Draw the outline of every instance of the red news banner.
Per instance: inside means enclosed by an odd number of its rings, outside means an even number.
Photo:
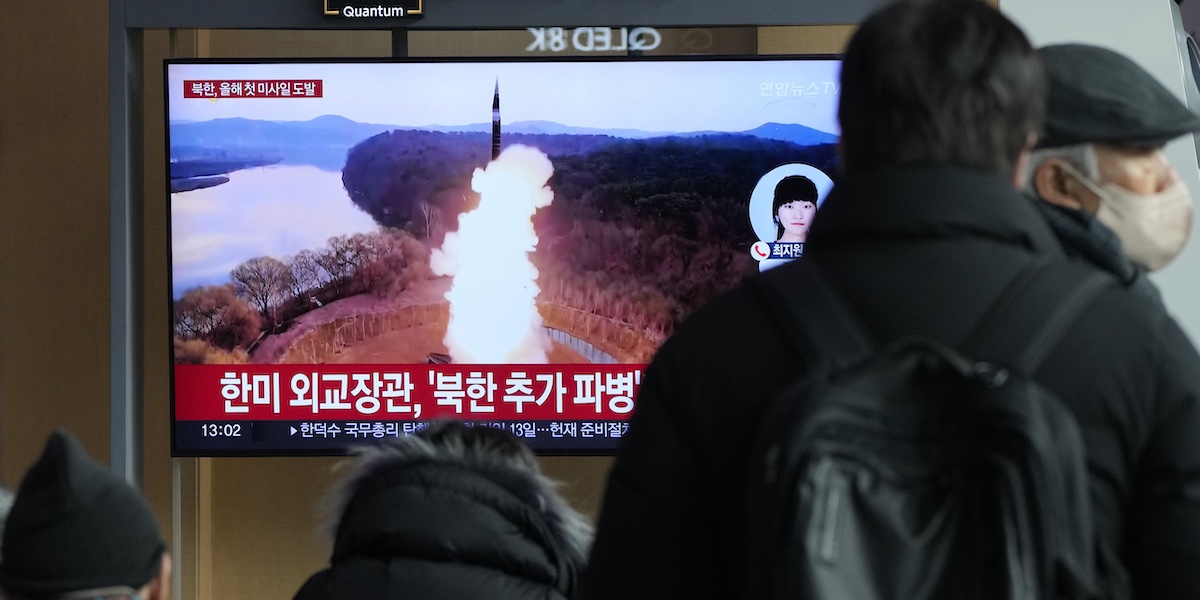
[[[424,420],[444,417],[496,420],[626,420],[632,415],[644,365],[617,364],[605,365],[174,365],[176,421],[334,420],[369,418],[373,420]]]
[[[184,99],[202,98],[321,98],[323,94],[322,80],[184,80],[183,85],[183,95]]]

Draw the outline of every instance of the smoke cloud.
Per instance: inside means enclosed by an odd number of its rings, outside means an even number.
[[[553,172],[553,166],[545,154],[531,146],[515,145],[508,147],[484,169],[475,169],[471,187],[481,195],[478,207],[459,216],[457,232],[448,233],[441,248],[433,251],[430,264],[434,272],[455,278],[446,296],[450,304],[450,320],[444,341],[454,363],[546,363],[550,343],[542,331],[542,321],[536,307],[538,271],[528,258],[539,240],[531,222],[533,214],[553,201],[553,191],[546,185]]]

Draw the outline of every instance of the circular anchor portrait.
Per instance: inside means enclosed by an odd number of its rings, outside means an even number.
[[[833,186],[831,178],[814,166],[802,163],[788,163],[773,169],[760,178],[751,195],[748,209],[750,222],[759,241],[751,246],[751,256],[759,262],[759,270],[763,271],[802,256],[807,235],[818,209]]]

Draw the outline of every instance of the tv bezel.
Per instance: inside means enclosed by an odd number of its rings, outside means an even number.
[[[309,64],[442,64],[494,63],[515,64],[566,63],[704,62],[841,61],[844,55],[823,53],[790,54],[714,55],[653,55],[621,54],[554,56],[506,56],[362,57],[172,58],[163,60],[163,80],[164,166],[169,172],[171,156],[170,106],[172,97],[170,70],[175,65],[264,65]],[[172,233],[171,182],[168,172],[164,187],[166,204],[167,302],[168,335],[165,340],[169,362],[170,441],[172,458],[299,457],[331,457],[351,455],[356,447],[378,442],[351,443],[340,449],[300,449],[290,450],[268,449],[195,450],[179,447],[176,434],[176,394],[174,344],[174,246]],[[537,456],[562,456],[595,457],[614,456],[619,449],[536,450]],[[412,419],[413,422],[430,423],[435,419]],[[246,421],[265,421],[261,419],[246,419]],[[477,419],[461,419],[465,421],[481,421]]]

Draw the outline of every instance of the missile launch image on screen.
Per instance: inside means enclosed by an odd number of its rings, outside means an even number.
[[[171,200],[175,359],[177,363],[425,364],[645,363],[681,320],[714,296],[758,270],[747,249],[757,238],[745,215],[758,178],[780,165],[799,161],[832,171],[836,158],[837,61],[688,61],[174,64],[168,74],[171,90],[189,80],[321,80],[323,97],[286,99],[168,99],[170,160],[199,165],[237,159],[247,165],[205,185],[172,186]]]

